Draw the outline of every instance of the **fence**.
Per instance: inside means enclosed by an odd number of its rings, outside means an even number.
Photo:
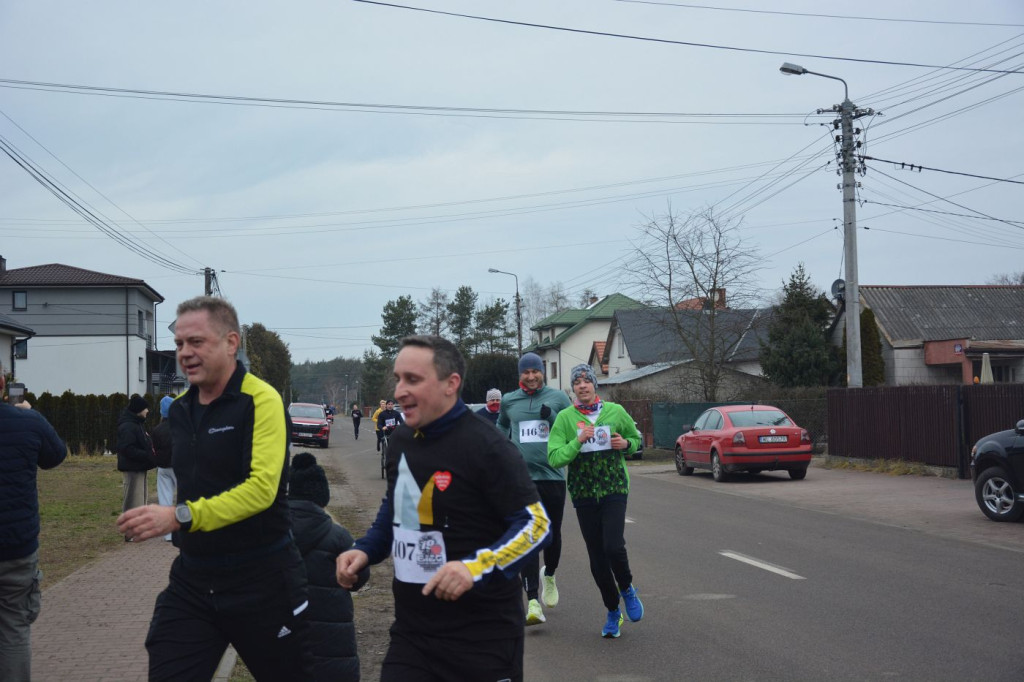
[[[985,434],[1012,428],[1024,415],[1024,384],[881,387],[854,389],[831,389],[828,393],[828,439],[830,456],[873,459],[895,459],[935,466],[954,467],[961,478],[969,477],[969,456],[972,445]]]

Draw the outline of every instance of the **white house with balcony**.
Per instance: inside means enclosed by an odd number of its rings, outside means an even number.
[[[165,299],[143,280],[97,272],[61,264],[48,264],[8,270],[6,258],[0,257],[0,315],[34,332],[31,338],[19,338],[14,342],[10,359],[19,382],[36,395],[46,392],[57,395],[69,390],[77,394],[154,393],[179,387],[184,382],[176,375],[173,354],[155,351],[156,306]]]

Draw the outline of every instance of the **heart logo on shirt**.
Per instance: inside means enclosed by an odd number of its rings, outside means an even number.
[[[448,471],[436,471],[433,476],[434,482],[437,489],[443,492],[450,484],[452,480],[452,474]]]

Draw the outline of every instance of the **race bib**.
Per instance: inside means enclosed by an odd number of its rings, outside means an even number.
[[[426,584],[437,571],[446,561],[446,553],[443,537],[441,531],[416,531],[394,527],[392,555],[395,577],[401,582],[417,584]]]
[[[607,425],[595,426],[594,435],[582,444],[580,452],[596,452],[611,449],[611,427]],[[577,435],[582,432],[582,429],[577,429]]]
[[[394,428],[396,425],[396,420],[393,418],[389,418],[385,420],[385,427],[390,428]]]
[[[519,423],[519,443],[548,442],[550,427],[546,420],[533,420],[531,421],[524,421]]]

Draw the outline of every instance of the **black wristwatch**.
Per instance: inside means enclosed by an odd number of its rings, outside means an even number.
[[[182,503],[175,506],[175,519],[180,525],[180,530],[184,532],[189,532],[192,522],[192,515],[190,509],[186,504]]]

